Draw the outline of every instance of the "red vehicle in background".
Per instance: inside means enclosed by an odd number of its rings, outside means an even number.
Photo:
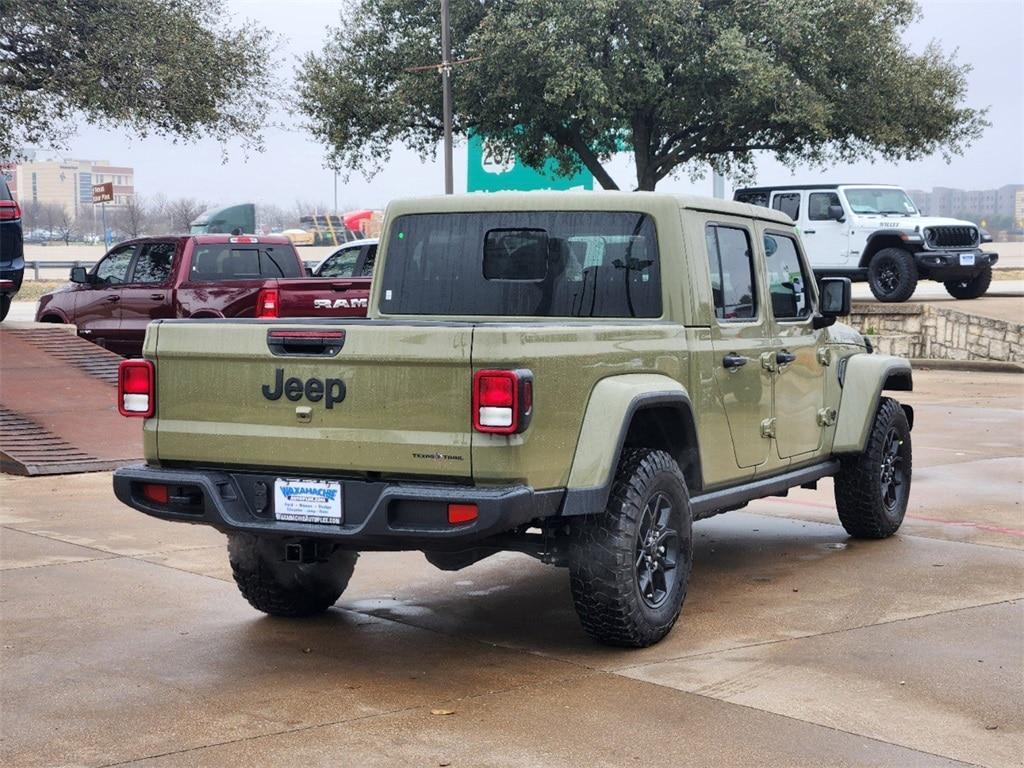
[[[365,316],[370,278],[307,278],[305,267],[290,240],[281,236],[203,234],[133,239],[115,246],[90,271],[81,266],[71,269],[71,283],[41,297],[37,308],[36,321],[76,324],[79,335],[124,356],[140,355],[147,327],[151,320],[181,318],[290,317],[354,317]]]

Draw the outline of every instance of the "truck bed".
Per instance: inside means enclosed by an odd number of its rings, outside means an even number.
[[[371,277],[355,277],[351,278],[314,278],[280,279],[269,282],[279,290],[278,316],[283,318],[304,317],[364,317],[367,312],[371,281]]]

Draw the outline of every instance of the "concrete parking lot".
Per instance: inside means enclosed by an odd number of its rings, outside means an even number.
[[[3,766],[109,765],[612,766],[855,766],[1022,765],[1024,749],[1024,375],[918,371],[916,377],[915,475],[908,518],[899,536],[880,542],[852,541],[837,524],[828,483],[698,524],[694,574],[680,624],[664,642],[640,652],[599,647],[582,634],[571,606],[566,573],[515,554],[499,555],[455,574],[436,571],[417,553],[363,555],[349,590],[325,617],[295,622],[264,617],[246,605],[231,582],[222,535],[211,530],[155,521],[121,506],[112,498],[109,473],[37,478],[0,477],[0,710],[3,720],[0,761]]]

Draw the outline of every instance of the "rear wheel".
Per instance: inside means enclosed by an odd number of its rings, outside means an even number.
[[[296,563],[284,561],[285,546],[282,540],[241,533],[229,534],[228,546],[229,558],[234,578],[241,593],[254,608],[270,615],[285,617],[300,617],[313,615],[325,611],[335,603],[348,585],[359,553],[337,549],[333,550],[316,562]]]
[[[868,273],[869,286],[876,299],[883,302],[902,302],[910,298],[916,289],[918,273],[912,254],[901,248],[884,248],[873,256],[869,264]]]
[[[675,460],[667,452],[644,449],[628,449],[621,458],[607,506],[603,513],[574,519],[570,538],[569,563],[573,600],[584,630],[597,640],[612,645],[643,648],[660,640],[670,631],[679,614],[686,593],[692,562],[692,519],[686,482]]]
[[[5,294],[0,294],[0,321],[4,320],[8,314],[12,303],[12,296]]]
[[[881,539],[891,536],[901,526],[908,504],[912,472],[912,454],[909,422],[903,409],[894,399],[882,398],[864,451],[858,455],[842,458],[840,471],[835,478],[835,498],[840,520],[845,530],[852,536],[859,538]]]
[[[972,299],[977,298],[985,294],[990,286],[992,278],[992,267],[986,267],[971,279],[963,280],[945,281],[944,285],[951,296],[957,299]]]

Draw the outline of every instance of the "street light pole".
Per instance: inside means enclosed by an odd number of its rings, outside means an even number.
[[[441,71],[443,95],[444,151],[445,195],[453,194],[454,185],[453,178],[453,128],[451,82],[450,83],[452,66],[451,55],[449,0],[441,0],[441,34],[442,56]]]

